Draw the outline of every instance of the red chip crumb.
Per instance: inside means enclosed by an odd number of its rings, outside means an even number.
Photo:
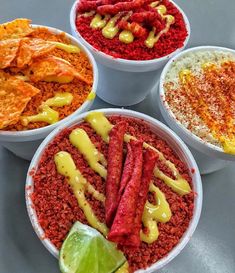
[[[54,155],[60,151],[68,151],[72,156],[76,165],[79,169],[84,177],[101,193],[105,194],[105,181],[96,173],[92,170],[79,152],[69,141],[69,135],[73,128],[83,128],[87,133],[97,148],[107,159],[108,153],[108,145],[93,130],[85,121],[83,123],[62,131],[53,139],[44,151],[41,158],[37,169],[33,175],[34,187],[34,191],[31,197],[35,208],[39,223],[44,231],[46,236],[59,250],[70,229],[75,221],[80,221],[85,224],[88,224],[82,210],[79,208],[77,200],[65,178],[57,172],[54,160]],[[164,182],[159,179],[152,177],[154,184],[164,193],[172,211],[172,216],[169,222],[158,224],[160,234],[158,240],[151,244],[141,243],[140,247],[136,248],[124,246],[119,248],[124,252],[132,271],[147,267],[164,257],[176,246],[188,227],[193,215],[195,194],[193,191],[187,195],[181,196],[172,191]],[[127,132],[136,137],[141,141],[145,141],[152,145],[161,151],[167,159],[171,160],[185,179],[192,185],[189,171],[187,167],[178,157],[165,141],[161,139],[150,130],[149,126],[142,121],[131,118],[126,118],[118,116],[112,116],[108,119],[114,125],[121,121],[127,121]],[[99,220],[105,223],[105,209],[103,204],[95,199],[87,192],[86,197]],[[171,171],[157,158],[156,163],[160,170],[173,177]],[[126,150],[126,143],[123,148]]]

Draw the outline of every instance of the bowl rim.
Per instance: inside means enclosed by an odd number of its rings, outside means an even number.
[[[182,46],[169,54],[162,57],[148,60],[130,60],[122,58],[117,58],[103,52],[97,49],[87,42],[77,30],[75,22],[77,5],[80,0],[75,0],[75,1],[72,6],[70,12],[70,25],[72,29],[88,49],[97,54],[101,57],[110,61],[113,61],[122,65],[132,65],[141,67],[147,65],[151,65],[166,61],[171,58],[176,54],[184,49],[188,43],[189,39],[190,39],[191,29],[190,24],[188,18],[182,8],[177,5],[173,0],[169,0],[180,12],[182,14],[185,25],[188,33],[186,37]]]
[[[0,139],[6,137],[14,138],[23,137],[28,137],[34,135],[40,135],[44,133],[48,133],[48,131],[51,131],[58,126],[59,126],[65,122],[72,117],[80,113],[94,102],[91,100],[86,99],[81,106],[68,116],[64,118],[53,124],[38,128],[34,129],[27,130],[21,131],[12,131],[0,130]],[[54,34],[59,34],[64,33],[67,39],[68,38],[71,42],[71,44],[78,46],[86,55],[92,67],[93,75],[93,84],[91,89],[92,93],[93,91],[96,95],[98,83],[98,68],[95,60],[93,56],[87,48],[75,37],[64,31],[54,27],[45,26],[45,25],[32,24],[30,25],[34,28],[45,28]],[[22,139],[18,141],[24,141],[24,139]]]
[[[216,154],[220,155],[226,160],[235,160],[235,156],[234,156],[230,154],[226,154],[221,147],[219,147],[211,143],[205,141],[198,136],[193,133],[178,121],[175,116],[167,102],[165,100],[165,94],[164,83],[166,75],[168,72],[172,64],[173,63],[177,62],[177,60],[191,52],[204,51],[208,50],[211,51],[229,52],[235,55],[235,50],[229,48],[217,46],[207,45],[203,46],[198,46],[189,48],[179,53],[170,60],[168,62],[163,69],[161,75],[160,74],[159,87],[159,101],[160,107],[171,121],[177,128],[179,130],[189,138],[193,140],[196,144],[208,149],[213,152],[216,152]],[[198,150],[195,146],[194,148]]]
[[[185,156],[185,162],[190,170],[192,167],[195,171],[189,175],[191,175],[195,193],[194,208],[193,216],[187,229],[178,243],[168,254],[145,270],[141,269],[134,273],[149,273],[161,268],[167,264],[181,252],[192,236],[198,224],[201,212],[202,204],[202,198],[203,198],[201,178],[197,165],[191,153],[188,148],[180,138],[168,127],[159,121],[145,114],[132,110],[113,108],[105,108],[103,109],[93,110],[81,114],[65,123],[51,132],[41,144],[35,154],[28,169],[25,188],[25,195],[27,211],[33,228],[40,240],[47,249],[54,257],[58,258],[58,251],[55,246],[51,243],[49,239],[45,238],[43,230],[39,224],[34,206],[30,196],[33,191],[33,180],[30,174],[32,170],[36,170],[42,154],[49,143],[53,140],[55,136],[66,128],[70,127],[83,121],[85,116],[89,113],[96,111],[105,113],[105,115],[117,115],[133,117],[144,121],[163,132],[173,140],[177,147]]]

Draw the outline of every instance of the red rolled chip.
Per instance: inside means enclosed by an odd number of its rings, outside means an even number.
[[[77,8],[77,12],[81,13],[86,12],[88,12],[92,10],[96,10],[99,6],[111,4],[110,3],[113,1],[109,0],[100,0],[94,1],[94,0],[92,1],[82,0],[78,2]]]
[[[151,3],[153,1],[151,0],[131,0],[133,1],[125,2],[119,2],[115,4],[108,4],[100,6],[97,7],[97,12],[102,15],[108,14],[113,15],[114,15],[120,12],[127,11],[131,11],[135,9],[139,8],[145,4]]]
[[[108,152],[108,164],[107,169],[106,190],[105,213],[106,223],[109,228],[113,221],[118,205],[119,199],[118,195],[119,190],[122,171],[123,159],[123,141],[127,126],[127,122],[120,122],[113,127],[109,135],[110,138]]]
[[[108,235],[108,239],[114,242],[118,243],[122,245],[132,245],[128,237],[132,234],[133,230],[133,226],[135,219],[138,199],[140,187],[142,173],[143,157],[143,143],[140,141],[133,141],[133,139],[130,143],[133,154],[134,161],[132,173],[131,177],[126,186],[118,207],[116,215],[114,219],[113,224],[110,231]]]
[[[130,245],[137,247],[140,245],[140,232],[142,225],[142,217],[144,209],[145,203],[146,203],[149,189],[149,187],[153,174],[153,172],[158,156],[153,150],[149,149],[147,149],[144,154],[143,159],[143,168],[141,182],[139,194],[138,199],[138,205],[136,209],[136,214],[134,222],[132,234],[129,239],[130,243]]]
[[[127,146],[127,155],[126,157],[124,166],[123,171],[122,177],[119,190],[119,198],[121,198],[121,197],[124,192],[126,186],[131,177],[133,170],[134,163],[133,152],[130,143],[128,143]]]

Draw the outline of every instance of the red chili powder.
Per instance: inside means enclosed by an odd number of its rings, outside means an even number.
[[[84,215],[78,204],[77,200],[72,191],[65,177],[57,173],[56,167],[54,161],[54,155],[60,151],[66,151],[71,154],[76,165],[87,180],[100,192],[105,193],[105,181],[89,167],[87,163],[79,152],[70,142],[68,137],[71,131],[75,128],[83,128],[87,133],[99,151],[103,153],[106,158],[108,154],[108,146],[93,130],[86,122],[64,130],[58,135],[54,139],[45,150],[40,160],[37,171],[32,172],[34,183],[34,192],[31,197],[35,208],[39,223],[45,232],[45,237],[49,239],[59,250],[67,234],[75,221],[80,221],[85,224],[88,224]],[[158,224],[160,234],[158,240],[151,244],[147,244],[142,241],[140,248],[135,249],[127,247],[120,248],[124,253],[129,263],[131,272],[141,268],[146,268],[168,254],[179,241],[186,230],[193,215],[194,203],[194,193],[192,192],[184,196],[180,196],[174,192],[162,181],[153,177],[154,182],[164,193],[172,211],[172,216],[169,222]],[[151,144],[162,152],[166,158],[174,163],[179,171],[192,187],[189,171],[185,165],[172,150],[165,141],[156,136],[143,121],[130,118],[125,118],[117,116],[113,116],[108,119],[114,124],[123,120],[127,120],[128,126],[127,131],[132,135]],[[95,199],[87,192],[86,196],[88,200],[99,220],[105,222],[105,213],[103,204]],[[158,159],[157,163],[159,167],[164,173],[173,177],[170,170]],[[149,193],[149,200],[151,201],[152,197]]]
[[[170,29],[167,33],[163,34],[153,48],[148,48],[144,43],[149,33],[152,29],[152,27],[148,27],[145,35],[139,38],[135,37],[134,41],[129,44],[122,43],[119,39],[117,34],[113,39],[106,39],[102,34],[101,29],[93,29],[90,27],[90,23],[93,17],[94,16],[86,17],[82,16],[78,16],[76,20],[76,25],[77,29],[84,39],[96,49],[114,57],[119,58],[133,60],[149,60],[162,57],[167,55],[182,47],[187,36],[188,35],[185,23],[182,15],[179,11],[174,5],[174,4],[167,0],[163,0],[159,3],[162,5],[165,5],[167,9],[167,14],[175,16],[175,23],[171,25]],[[134,14],[140,12],[144,10],[148,10],[149,7],[146,4],[145,6],[135,10]],[[159,21],[159,29],[163,29],[165,25],[165,21]]]

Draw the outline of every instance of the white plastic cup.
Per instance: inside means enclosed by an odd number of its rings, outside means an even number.
[[[115,115],[126,117],[133,117],[147,122],[153,133],[156,133],[160,138],[164,139],[186,165],[189,170],[194,169],[195,173],[191,173],[193,188],[195,195],[194,210],[193,217],[186,231],[178,244],[163,258],[145,270],[139,270],[135,273],[149,273],[154,272],[167,264],[181,252],[192,236],[198,223],[200,217],[202,204],[202,187],[200,174],[196,163],[190,151],[181,139],[170,129],[158,120],[139,112],[123,109],[100,109],[95,111],[103,112],[106,116]],[[37,170],[38,164],[42,155],[43,155],[44,151],[47,146],[63,129],[71,127],[82,122],[89,112],[80,115],[68,121],[56,129],[42,142],[34,156],[29,167],[26,180],[26,191],[25,195],[28,214],[34,229],[39,238],[43,244],[54,257],[58,258],[58,249],[49,241],[51,240],[45,238],[43,229],[41,227],[38,222],[37,216],[30,196],[34,190],[34,183],[29,171],[33,170]]]
[[[225,153],[222,148],[204,141],[200,138],[194,134],[181,124],[175,117],[169,106],[165,100],[165,92],[164,87],[165,77],[173,62],[177,62],[178,59],[186,55],[190,52],[194,52],[204,50],[215,50],[225,52],[232,52],[235,56],[235,51],[231,49],[221,47],[211,46],[200,46],[185,50],[178,54],[169,61],[164,68],[160,77],[158,100],[160,109],[163,118],[172,130],[174,130],[189,146],[197,161],[201,174],[208,174],[218,170],[226,166],[229,161],[235,161],[235,156],[230,154]]]
[[[75,37],[90,50],[97,62],[99,70],[100,82],[98,87],[97,94],[101,99],[111,104],[121,106],[128,106],[136,104],[142,101],[149,93],[155,84],[158,77],[156,72],[164,66],[171,57],[183,50],[189,41],[190,33],[190,25],[188,19],[182,9],[173,2],[176,7],[182,14],[184,19],[188,34],[182,47],[178,49],[170,54],[160,58],[144,61],[128,60],[119,58],[115,58],[102,52],[97,50],[86,41],[77,30],[75,22],[76,18],[76,9],[78,1],[76,1],[71,8],[70,17],[71,34]]]
[[[31,130],[23,131],[8,131],[0,130],[0,145],[1,145],[23,159],[30,160],[40,144],[45,137],[53,130],[58,126],[62,124],[72,117],[77,115],[90,109],[93,103],[93,100],[86,100],[77,110],[67,117],[57,122],[57,123],[40,128]],[[96,63],[92,55],[81,42],[69,34],[65,33],[67,37],[71,42],[71,44],[78,46],[87,56],[91,64],[93,71],[93,83],[92,90],[95,94],[97,90],[98,78],[98,71]],[[60,34],[65,32],[54,28],[45,26],[37,25],[31,25],[35,28],[40,27],[47,28],[51,32],[55,34]]]

